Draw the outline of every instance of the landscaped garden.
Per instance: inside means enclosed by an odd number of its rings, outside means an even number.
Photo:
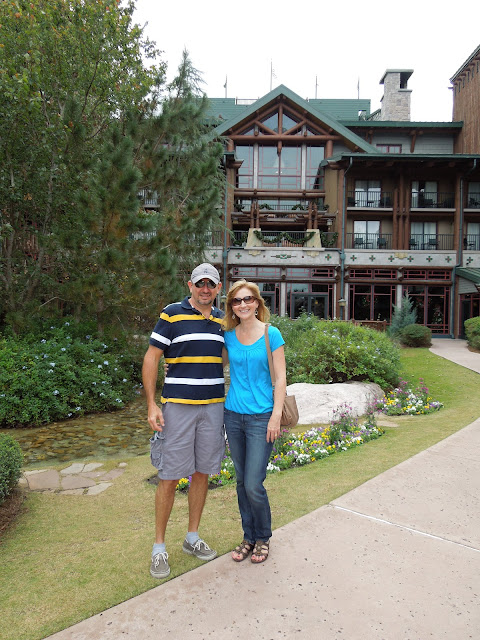
[[[0,552],[3,579],[0,588],[1,640],[37,640],[151,588],[156,584],[147,572],[153,534],[153,508],[154,488],[146,481],[153,473],[148,454],[126,459],[128,465],[125,472],[108,491],[95,497],[58,495],[45,493],[29,493],[15,524],[4,534]],[[422,377],[429,389],[428,396],[444,405],[440,411],[415,415],[385,416],[388,425],[376,416],[383,435],[361,446],[355,445],[316,461],[269,473],[266,482],[271,500],[275,529],[321,506],[453,433],[478,417],[478,375],[432,354],[426,349],[403,349],[400,354],[402,379],[412,382],[413,389]],[[240,526],[233,482],[209,492],[202,523],[202,535],[214,544],[220,555],[237,545]],[[187,516],[187,496],[180,493],[176,500],[168,532],[172,578],[198,566],[198,561],[182,553],[181,548]],[[300,456],[305,437],[299,433],[312,433],[312,440],[319,439],[318,450],[325,448],[329,425],[316,425],[319,431],[313,435],[313,428],[297,427],[293,436],[285,436],[285,445]],[[125,459],[120,455],[100,458],[107,470]]]

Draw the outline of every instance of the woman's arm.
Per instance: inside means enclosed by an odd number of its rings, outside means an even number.
[[[283,345],[272,352],[273,365],[275,377],[274,405],[271,417],[268,424],[267,433],[267,442],[273,442],[280,434],[280,422],[286,391],[286,368],[284,350]]]
[[[222,359],[223,367],[227,366],[229,364],[228,353],[225,347],[223,347],[222,350]]]

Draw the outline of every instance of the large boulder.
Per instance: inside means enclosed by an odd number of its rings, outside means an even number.
[[[322,384],[298,383],[288,385],[287,390],[288,395],[295,395],[299,412],[299,424],[303,425],[320,423],[324,424],[329,423],[333,416],[334,411],[341,405],[347,405],[350,409],[349,413],[354,416],[360,416],[365,414],[368,405],[375,398],[381,399],[384,394],[380,386],[376,384],[351,381],[346,383]]]

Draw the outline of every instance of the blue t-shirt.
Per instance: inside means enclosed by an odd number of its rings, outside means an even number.
[[[273,408],[273,393],[264,335],[251,345],[244,345],[237,339],[235,329],[224,334],[225,344],[229,356],[231,384],[226,399],[225,408],[237,413],[253,415],[271,412]],[[269,326],[268,335],[272,353],[285,343],[277,327]]]

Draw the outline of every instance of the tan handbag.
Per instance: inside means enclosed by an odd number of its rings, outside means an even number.
[[[284,427],[291,428],[295,427],[299,419],[299,414],[296,400],[294,395],[286,395],[284,400],[280,424]],[[268,360],[273,390],[275,387],[275,377],[272,354],[270,346],[268,332],[269,324],[265,324],[265,340]]]

